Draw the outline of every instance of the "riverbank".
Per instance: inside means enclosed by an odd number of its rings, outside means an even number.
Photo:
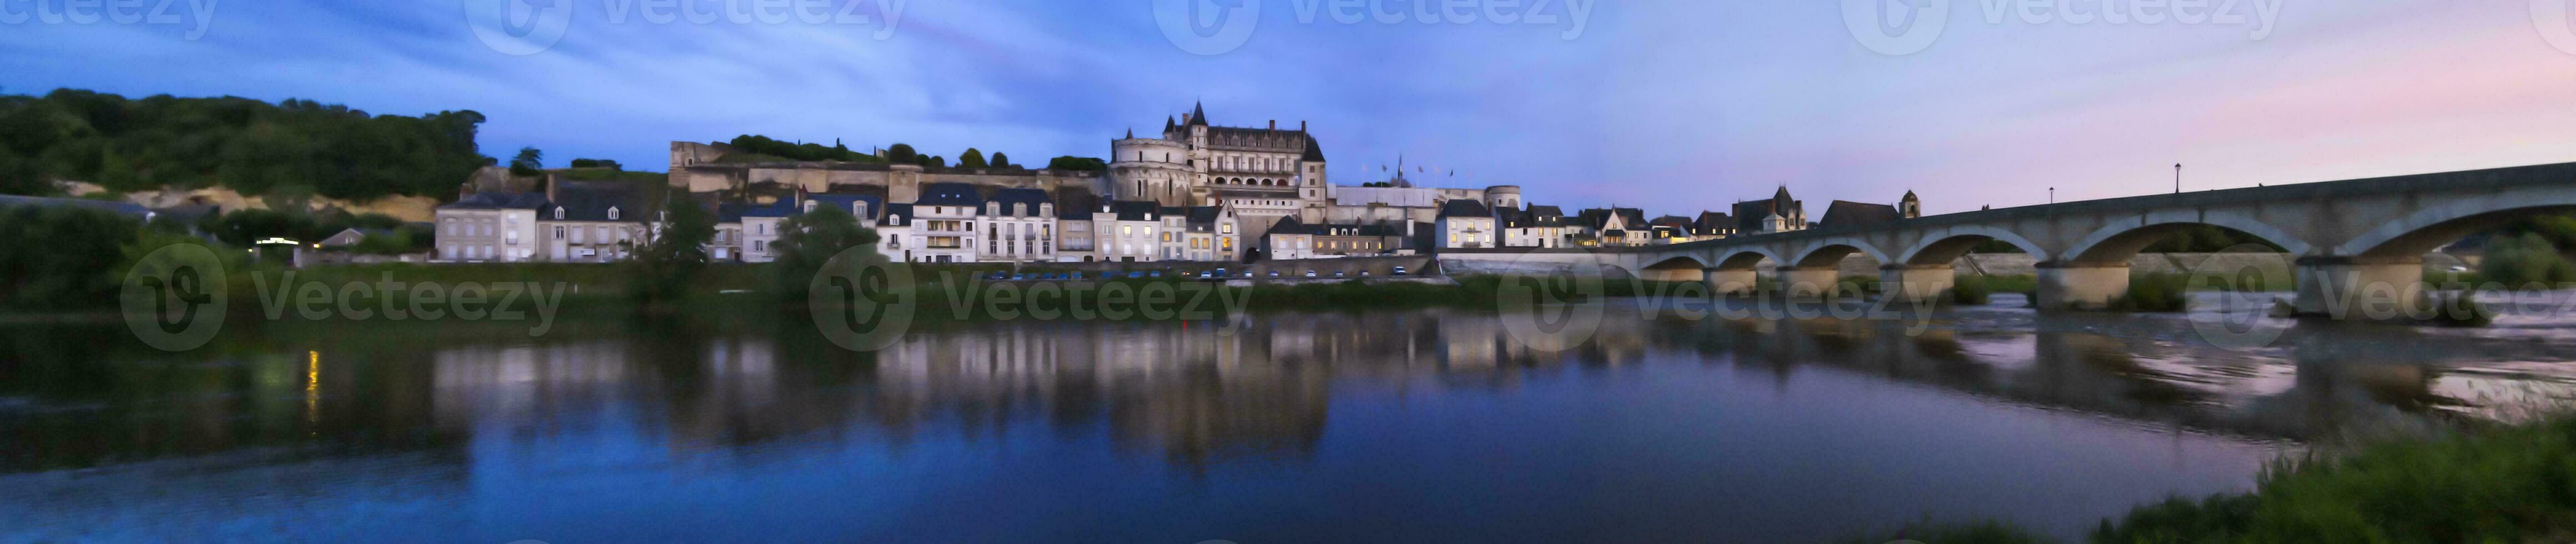
[[[2086,541],[2107,544],[2237,542],[2565,542],[2576,537],[2576,419],[2561,418],[2532,424],[2465,430],[2443,438],[2394,441],[2362,446],[2340,453],[2317,453],[2280,460],[2260,476],[2254,491],[2193,499],[2177,498],[2137,507],[2118,520],[2105,519]],[[1911,540],[1928,543],[2054,542],[2028,531],[1992,521],[1945,525],[1927,524],[1853,542]]]

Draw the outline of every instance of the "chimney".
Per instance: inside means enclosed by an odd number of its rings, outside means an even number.
[[[1300,132],[1305,132],[1307,129],[1307,125],[1306,121],[1302,120],[1300,122]]]
[[[1274,131],[1277,130],[1277,123],[1275,119],[1269,121],[1269,129]]]

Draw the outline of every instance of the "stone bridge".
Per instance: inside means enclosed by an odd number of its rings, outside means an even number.
[[[2216,225],[2260,237],[2294,254],[2300,313],[2324,313],[2329,299],[2352,296],[2380,284],[2407,290],[2422,280],[2423,256],[2465,236],[2532,215],[2576,210],[2576,163],[2482,170],[2130,197],[1929,216],[1875,225],[1821,228],[1669,245],[1578,250],[1450,250],[1439,255],[1441,261],[1509,261],[1526,264],[1599,265],[1649,279],[1673,281],[1702,280],[1720,294],[1750,291],[1759,272],[1772,271],[1791,296],[1813,296],[1837,284],[1836,265],[1852,253],[1866,254],[1882,263],[1881,280],[1890,296],[1931,297],[1953,286],[1952,262],[1989,239],[2009,243],[2031,254],[2039,262],[2038,306],[2049,309],[2100,309],[2128,290],[2130,258],[2152,243],[2195,225]]]

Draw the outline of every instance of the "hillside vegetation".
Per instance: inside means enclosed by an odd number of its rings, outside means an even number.
[[[246,195],[312,194],[357,202],[390,195],[419,195],[453,199],[455,187],[488,161],[476,148],[476,134],[485,116],[473,111],[449,111],[421,116],[375,115],[343,106],[293,99],[274,104],[243,98],[179,98],[163,95],[133,100],[114,94],[65,89],[41,96],[0,95],[0,194],[49,195],[55,192],[52,179],[88,181],[118,192],[171,188],[225,187]]]

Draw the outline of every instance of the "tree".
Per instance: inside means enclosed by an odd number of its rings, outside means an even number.
[[[983,154],[978,149],[970,147],[962,153],[958,163],[958,167],[963,168],[988,168],[989,164],[985,160]]]
[[[631,274],[630,293],[638,302],[650,306],[673,304],[685,297],[710,260],[705,246],[713,240],[715,219],[709,211],[684,195],[667,196],[660,224],[647,228],[643,246],[632,261],[635,272]]]
[[[1053,170],[1086,171],[1107,171],[1107,163],[1099,158],[1068,156],[1060,156],[1051,160],[1047,168]]]
[[[100,209],[72,206],[0,206],[0,307],[64,308],[115,300],[115,289],[121,279],[123,248],[140,234],[140,221]]]
[[[889,162],[895,164],[915,164],[919,162],[920,156],[912,146],[904,143],[895,143],[886,149],[885,159]]]
[[[529,177],[542,175],[542,152],[535,147],[523,147],[510,162],[510,171],[514,176]]]
[[[773,288],[782,301],[801,303],[806,299],[811,281],[824,271],[825,265],[842,251],[861,247],[865,253],[844,264],[864,265],[878,258],[872,250],[880,238],[875,231],[862,227],[854,215],[838,207],[822,206],[813,211],[782,221],[779,227],[779,238],[770,246],[779,256],[773,269]]]
[[[944,168],[948,164],[947,159],[943,156],[928,156],[919,158],[919,165],[928,168]]]
[[[995,168],[1018,168],[1014,165],[1010,164],[1007,155],[1001,152],[996,152],[991,155],[990,163],[990,167]]]

